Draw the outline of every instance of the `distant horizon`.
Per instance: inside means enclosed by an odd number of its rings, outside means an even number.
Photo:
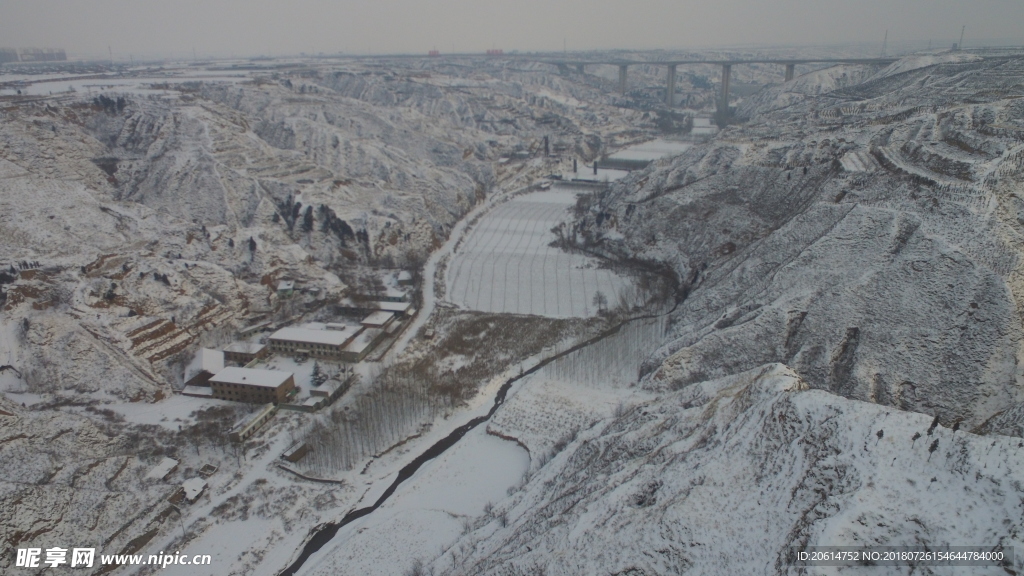
[[[966,47],[992,43],[1024,44],[1024,3],[1017,0],[991,0],[982,6],[951,0],[759,0],[636,0],[628,4],[611,0],[597,0],[587,5],[564,2],[473,0],[449,0],[431,6],[408,0],[384,0],[372,3],[341,0],[296,0],[288,5],[267,0],[180,0],[170,3],[105,0],[71,3],[60,0],[0,0],[0,43],[10,47],[64,48],[72,58],[102,60],[161,59],[283,57],[324,54],[369,55],[439,53],[478,53],[490,48],[524,52],[576,52],[606,50],[717,50],[757,47],[862,46],[880,49],[887,32],[890,51],[925,48],[931,40],[934,49],[948,48],[957,40],[964,25]]]
[[[348,57],[427,56],[431,48],[416,52],[348,52],[342,51],[313,53],[307,52],[255,53],[240,53],[231,51],[216,53],[181,51],[162,53],[121,53],[111,47],[110,53],[80,53],[63,46],[4,46],[0,48],[29,49],[62,49],[66,51],[68,62],[113,62],[121,64],[133,61],[137,63],[175,61],[190,62],[200,60],[262,59],[336,57]],[[869,51],[871,57],[879,55],[883,42],[842,42],[837,43],[775,44],[766,43],[705,46],[690,46],[671,48],[600,48],[569,50],[535,50],[498,48],[503,50],[504,55],[525,54],[577,54],[619,52],[654,52],[719,51],[723,52],[803,50],[817,48],[825,50],[858,49]],[[895,41],[889,40],[887,56],[894,57],[927,51],[929,41]],[[994,48],[1024,48],[1024,42],[1013,38],[978,39],[975,44],[964,42],[964,50]],[[957,39],[931,39],[931,49],[935,51],[950,50]],[[484,55],[489,48],[454,52],[437,49],[440,56],[451,55],[463,56]],[[25,63],[26,64],[41,64],[41,62]]]

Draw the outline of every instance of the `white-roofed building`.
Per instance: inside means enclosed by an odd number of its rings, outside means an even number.
[[[270,351],[265,345],[256,342],[238,341],[230,344],[224,348],[223,353],[224,361],[244,365],[258,358],[262,358],[268,355]]]
[[[377,310],[392,312],[398,314],[409,314],[411,309],[413,310],[411,302],[392,302],[382,301],[372,303],[374,308]]]
[[[195,502],[203,493],[207,487],[206,481],[202,478],[196,477],[185,481],[182,486],[185,498],[191,503]]]
[[[370,328],[385,328],[392,323],[395,317],[394,312],[379,310],[372,313],[361,321],[362,326]]]
[[[346,299],[339,302],[335,309],[340,313],[345,314],[353,314],[357,313],[368,314],[380,310],[393,312],[400,316],[404,315],[409,316],[413,315],[415,311],[411,302],[374,301],[370,300],[357,302],[351,299]]]
[[[362,331],[362,326],[344,326],[333,324],[325,330],[302,328],[282,328],[269,337],[268,344],[271,350],[275,353],[286,355],[302,355],[335,360],[340,359],[344,348]]]
[[[341,359],[348,362],[360,362],[373,349],[384,335],[384,330],[377,328],[366,328],[343,349]]]
[[[293,373],[283,371],[229,367],[216,374],[209,382],[213,392],[213,397],[221,399],[252,403],[281,403],[287,401],[289,395],[295,388]]]

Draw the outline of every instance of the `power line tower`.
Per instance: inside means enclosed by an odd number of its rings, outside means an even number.
[[[966,27],[964,24],[962,27],[959,43],[957,45],[957,50],[962,50],[964,32]]]
[[[881,58],[885,58],[886,57],[887,47],[887,43],[888,29],[887,31],[886,29],[880,56]]]

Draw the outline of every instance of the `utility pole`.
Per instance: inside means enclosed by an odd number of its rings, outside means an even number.
[[[171,505],[178,514],[180,525],[182,529],[183,533],[183,542],[186,538],[186,534],[185,529],[183,523],[183,515],[181,509],[176,505]]]
[[[112,49],[108,44],[108,52],[110,59],[110,65],[113,66]]]

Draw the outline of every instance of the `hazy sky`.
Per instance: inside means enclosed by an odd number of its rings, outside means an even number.
[[[117,60],[148,55],[185,55],[195,50],[201,55],[235,55],[355,52],[424,52],[435,47],[443,52],[481,51],[493,47],[509,50],[562,50],[564,40],[569,49],[616,48],[675,48],[748,44],[825,44],[880,41],[888,28],[891,45],[914,41],[957,39],[961,25],[967,24],[966,44],[992,38],[1013,39],[1024,45],[1024,0],[518,0],[132,0],[0,0],[0,47],[64,47],[72,57],[105,55],[110,45]]]

